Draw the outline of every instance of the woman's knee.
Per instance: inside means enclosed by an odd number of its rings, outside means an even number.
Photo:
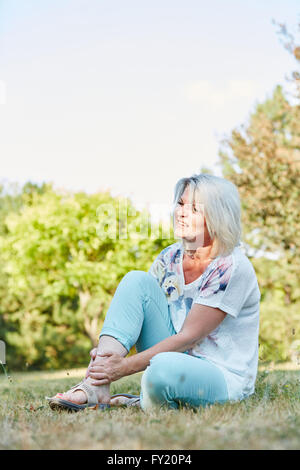
[[[128,284],[136,286],[137,285],[143,285],[143,282],[144,284],[146,280],[148,280],[149,273],[139,270],[133,270],[131,271],[130,271],[123,277],[122,282],[126,282]]]
[[[170,384],[170,378],[168,372],[168,366],[170,363],[172,353],[168,352],[160,353],[153,357],[150,363],[143,375],[141,384],[143,401],[143,409],[151,408],[156,405],[161,405],[167,402],[169,393],[168,391]]]
[[[123,278],[120,284],[127,289],[132,289],[132,292],[140,291],[143,293],[147,293],[148,295],[153,293],[153,289],[157,289],[159,287],[156,280],[150,273],[144,271],[136,270],[132,270],[127,273]]]
[[[164,352],[165,353],[160,353],[154,356],[150,362],[150,366],[147,369],[147,385],[151,388],[162,388],[167,382],[167,370],[169,362],[170,353]]]

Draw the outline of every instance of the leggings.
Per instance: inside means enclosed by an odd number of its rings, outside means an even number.
[[[204,406],[218,402],[223,403],[228,400],[227,386],[224,376],[220,369],[204,357],[197,357],[181,352],[163,352],[154,356],[143,374],[141,384],[141,406],[144,411],[164,405],[169,408],[177,409],[181,406],[195,407]],[[100,336],[106,335],[114,337],[129,351],[134,344],[138,352],[144,351],[172,335],[176,334],[171,320],[166,296],[156,280],[151,274],[143,271],[131,271],[123,277],[118,286],[106,315],[103,327]]]

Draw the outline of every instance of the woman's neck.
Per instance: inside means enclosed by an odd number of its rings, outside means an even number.
[[[190,258],[201,263],[204,263],[212,259],[211,255],[213,246],[212,242],[204,246],[197,247],[197,249],[195,249],[194,244],[190,244],[185,240],[183,240],[184,254],[185,254]]]

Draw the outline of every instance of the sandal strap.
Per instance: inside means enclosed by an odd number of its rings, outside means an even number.
[[[84,380],[82,380],[82,381],[75,385],[70,388],[69,390],[75,390],[76,389],[84,383]]]
[[[87,404],[90,405],[98,405],[98,398],[93,387],[90,386],[83,381],[78,384],[70,389],[73,393],[78,390],[84,391],[87,397]]]

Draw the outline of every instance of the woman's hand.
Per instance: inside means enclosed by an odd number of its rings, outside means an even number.
[[[90,352],[91,359],[86,372],[85,378],[86,380],[89,376],[90,371],[90,367],[92,366],[97,355],[97,348],[93,348]]]
[[[121,378],[127,375],[127,362],[126,358],[114,353],[108,353],[108,352],[102,355],[97,355],[97,357],[94,361],[91,367],[89,367],[89,377],[95,380],[90,385],[103,385],[108,384]]]

